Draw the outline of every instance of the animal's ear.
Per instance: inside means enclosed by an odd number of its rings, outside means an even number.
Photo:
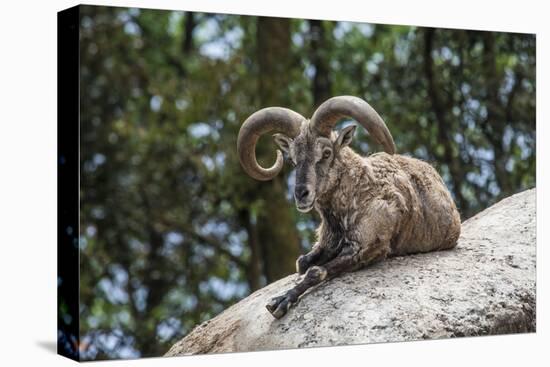
[[[292,144],[292,139],[283,134],[279,133],[273,135],[274,140],[277,145],[279,146],[282,151],[288,155],[289,154],[290,146],[291,142]]]
[[[350,125],[350,126],[343,128],[340,132],[334,144],[336,150],[338,150],[341,148],[350,144],[353,138],[356,127],[356,125]]]

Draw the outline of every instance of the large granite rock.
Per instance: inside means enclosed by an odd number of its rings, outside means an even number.
[[[535,204],[535,188],[505,199],[463,223],[462,232],[458,245],[454,250],[392,258],[360,271],[339,277],[311,289],[287,315],[278,321],[264,308],[269,299],[284,292],[300,278],[295,273],[257,291],[214,318],[200,325],[171,348],[167,356],[221,352],[266,350],[367,343],[404,341],[493,334],[535,332],[536,229]]]

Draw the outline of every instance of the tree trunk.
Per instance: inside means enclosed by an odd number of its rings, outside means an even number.
[[[251,253],[249,262],[245,270],[248,284],[251,291],[255,291],[261,287],[262,273],[262,259],[261,248],[260,248],[256,224],[252,220],[249,210],[241,210],[239,213],[239,221],[245,225],[248,238],[248,244]]]
[[[309,20],[310,55],[310,59],[315,69],[315,72],[312,85],[312,91],[314,103],[314,106],[317,107],[323,102],[331,97],[331,91],[330,68],[327,54],[328,42],[327,35],[325,31],[323,22],[320,20]]]
[[[183,27],[184,35],[182,45],[182,55],[186,56],[194,49],[194,45],[193,32],[197,24],[195,18],[195,14],[192,12],[186,12],[183,22]]]
[[[450,134],[452,121],[448,120],[446,109],[449,104],[442,98],[444,91],[438,85],[436,79],[432,54],[435,33],[433,28],[426,28],[424,34],[424,71],[427,82],[428,95],[436,118],[438,137],[438,142],[442,144],[443,150],[442,159],[448,167],[450,175],[450,179],[453,186],[453,191],[457,205],[461,214],[469,212],[468,202],[463,196],[461,190],[461,184],[464,180],[464,172],[458,157],[453,154],[453,148],[456,144]]]
[[[265,204],[258,215],[257,222],[258,237],[263,260],[263,269],[267,282],[271,282],[291,273],[295,272],[295,261],[300,252],[298,233],[294,225],[292,209],[285,197],[286,185],[286,175],[282,173],[271,181],[262,183],[260,187],[260,194]],[[270,17],[258,17],[257,26],[257,48],[259,64],[259,98],[261,107],[274,106],[287,106],[291,104],[288,97],[289,69],[291,63],[290,46],[290,20]],[[271,165],[274,155],[274,143],[265,141],[260,143],[257,151],[259,160]]]

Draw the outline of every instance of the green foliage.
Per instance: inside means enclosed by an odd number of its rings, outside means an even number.
[[[452,191],[464,219],[501,198],[535,185],[535,36],[528,35],[302,20],[266,22],[278,32],[258,34],[259,18],[253,17],[83,6],[81,18],[81,289],[81,350],[85,359],[121,358],[162,355],[174,341],[262,285],[292,271],[294,253],[310,248],[317,218],[294,211],[288,184],[291,168],[286,166],[282,178],[271,183],[257,183],[242,172],[236,153],[236,138],[241,122],[254,111],[269,104],[281,104],[310,116],[320,96],[347,94],[363,97],[382,114],[394,136],[399,152],[427,160],[435,165]],[[367,155],[375,150],[363,131],[358,131],[353,147]],[[259,147],[263,164],[272,164],[275,146],[265,137]],[[260,75],[265,70],[277,70],[277,75]],[[281,71],[277,64],[284,58],[286,67]],[[261,59],[260,50],[272,50]]]

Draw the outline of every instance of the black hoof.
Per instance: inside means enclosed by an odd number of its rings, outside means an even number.
[[[275,297],[270,300],[266,306],[266,309],[277,319],[279,319],[285,315],[293,304],[296,302],[296,297],[290,294],[286,294],[281,296]]]

